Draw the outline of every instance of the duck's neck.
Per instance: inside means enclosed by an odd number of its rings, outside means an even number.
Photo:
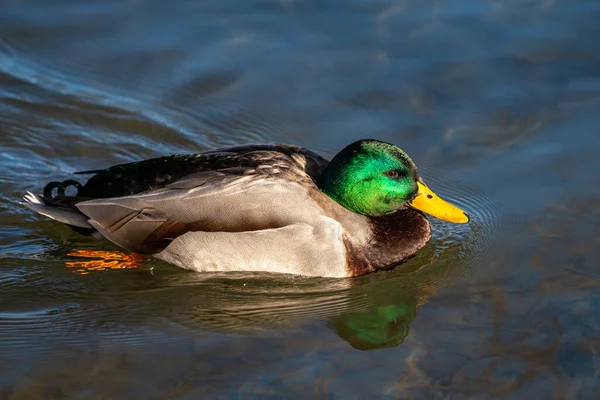
[[[350,178],[347,169],[347,162],[338,153],[329,163],[321,175],[316,183],[320,190],[339,204],[352,211],[357,212],[352,206],[352,202],[348,201],[346,193],[349,185]]]

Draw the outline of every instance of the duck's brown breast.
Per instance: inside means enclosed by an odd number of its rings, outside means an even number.
[[[408,208],[404,208],[394,213],[379,217],[370,217],[369,221],[371,225],[372,237],[366,245],[358,245],[352,242],[349,237],[344,236],[344,243],[346,251],[346,262],[349,276],[358,276],[381,269],[391,268],[411,257],[431,239],[431,230],[429,222],[421,212]]]

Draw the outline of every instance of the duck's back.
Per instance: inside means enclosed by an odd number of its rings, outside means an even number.
[[[78,198],[102,198],[126,196],[161,188],[197,173],[204,173],[207,179],[211,174],[214,181],[225,175],[232,177],[239,175],[258,175],[269,172],[269,167],[278,166],[289,180],[307,179],[317,180],[329,162],[319,155],[300,146],[276,144],[257,144],[222,148],[194,154],[177,154],[140,161],[116,165],[106,169],[78,172],[79,175],[94,174],[79,191]]]

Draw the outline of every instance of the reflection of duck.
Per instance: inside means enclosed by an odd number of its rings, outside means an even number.
[[[412,160],[399,147],[379,141],[361,140],[346,147],[329,162],[317,154],[298,146],[282,145],[259,145],[234,147],[190,155],[175,155],[115,166],[104,170],[82,172],[94,174],[83,186],[76,181],[52,182],[45,187],[44,196],[29,194],[25,197],[27,207],[70,226],[80,232],[101,236],[129,250],[151,255],[184,268],[201,271],[265,271],[329,277],[355,276],[396,265],[423,247],[430,238],[430,226],[422,211],[451,222],[464,223],[469,220],[464,212],[437,197],[422,181]],[[70,185],[79,189],[74,197],[64,193]]]
[[[429,287],[428,281],[431,277],[416,272],[412,274],[365,282],[355,288],[353,295],[357,299],[368,298],[369,302],[365,309],[357,304],[346,311],[330,318],[332,329],[343,339],[356,349],[364,351],[395,347],[401,344],[409,334],[410,325],[415,318],[419,307],[426,302],[435,290]]]
[[[337,334],[358,350],[371,350],[397,346],[401,344],[408,335],[410,324],[416,315],[417,307],[417,301],[413,299],[407,298],[406,300],[398,303],[369,307],[368,311],[360,312],[349,312],[333,319],[333,326]]]
[[[399,346],[408,336],[410,325],[416,317],[418,310],[446,281],[433,283],[448,270],[437,268],[438,256],[428,255],[424,258],[420,256],[416,263],[432,261],[431,268],[406,274],[399,269],[352,279],[290,278],[281,275],[237,273],[219,274],[182,274],[173,269],[156,272],[153,278],[151,305],[144,301],[143,310],[152,309],[156,318],[164,318],[195,330],[229,334],[262,335],[272,331],[294,334],[307,329],[312,332],[313,327],[324,325],[353,348],[365,351]]]

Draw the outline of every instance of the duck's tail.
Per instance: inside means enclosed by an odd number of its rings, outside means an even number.
[[[44,196],[28,192],[23,198],[21,204],[35,211],[40,214],[65,224],[71,227],[78,232],[90,234],[96,230],[88,222],[88,217],[77,209],[74,202],[68,201],[70,197],[64,197],[64,189],[63,196],[52,197],[47,195],[48,190],[44,189]],[[46,188],[53,184],[51,183]],[[74,200],[77,198],[71,198]]]
[[[49,198],[45,189],[44,196],[28,192],[24,196],[21,204],[35,211],[40,214],[65,224],[81,234],[89,235],[96,239],[104,239],[102,235],[88,223],[89,218],[77,209],[76,203],[85,199],[74,197],[64,196],[64,190],[60,191],[58,196]],[[140,267],[147,257],[134,253],[115,252],[98,250],[80,249],[66,253],[70,257],[76,257],[77,261],[68,261],[64,264],[69,268],[73,268],[73,272],[81,274],[87,274],[91,271],[101,271],[111,269],[136,268]],[[79,258],[89,259],[83,261]]]

